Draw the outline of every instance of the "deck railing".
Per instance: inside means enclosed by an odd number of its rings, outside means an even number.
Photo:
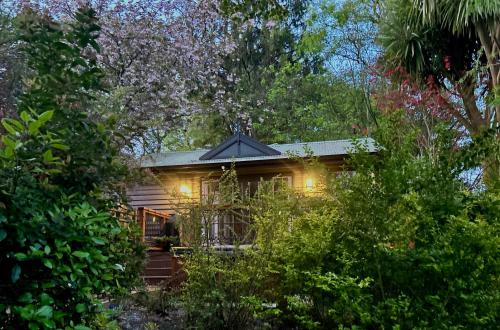
[[[170,215],[166,213],[159,212],[148,208],[139,207],[136,212],[136,218],[142,231],[142,240],[147,243],[152,243],[155,237],[163,236],[165,233],[165,227]]]

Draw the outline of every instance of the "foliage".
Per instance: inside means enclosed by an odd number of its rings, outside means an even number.
[[[104,80],[108,93],[100,94],[96,101],[98,111],[91,111],[94,116],[115,115],[118,121],[117,129],[125,138],[121,143],[128,153],[135,155],[145,153],[158,152],[162,147],[162,142],[166,134],[186,116],[202,110],[208,105],[198,100],[206,100],[207,95],[220,88],[213,83],[219,78],[222,57],[232,51],[233,45],[225,29],[226,19],[220,14],[219,1],[156,0],[152,1],[122,1],[117,5],[116,1],[86,1],[96,11],[100,19],[101,33],[96,41],[101,50],[94,58],[103,70]],[[75,0],[31,0],[19,2],[18,7],[29,7],[49,14],[62,20],[71,20],[81,1]]]
[[[185,264],[188,276],[188,280],[183,290],[183,301],[188,317],[186,322],[196,328],[211,329],[236,329],[253,328],[255,324],[253,310],[260,300],[260,293],[263,282],[255,280],[262,280],[259,275],[263,270],[258,262],[259,258],[244,255],[236,258],[227,255],[217,254],[211,252],[205,253],[197,250],[193,255],[187,258]]]
[[[319,0],[317,5],[311,8],[307,21],[308,27],[300,44],[302,50],[308,52],[318,52],[323,57],[325,70],[352,88],[339,90],[339,96],[345,98],[351,109],[350,118],[358,125],[369,130],[373,129],[376,124],[376,112],[372,105],[370,98],[372,87],[370,81],[374,65],[380,55],[380,47],[374,42],[379,32],[380,14],[380,8],[385,1],[373,0],[348,0],[344,1],[328,0]],[[335,85],[333,91],[338,90]]]
[[[250,1],[222,1],[223,14],[228,17],[227,30],[235,45],[233,51],[226,56],[221,68],[222,77],[213,83],[224,88],[215,91],[213,109],[210,113],[199,113],[180,122],[180,127],[166,136],[165,143],[170,149],[186,149],[216,145],[238,128],[266,143],[289,143],[299,141],[329,140],[365,134],[374,125],[375,115],[369,95],[370,91],[369,78],[370,67],[375,61],[378,48],[373,42],[377,31],[376,23],[377,18],[371,9],[377,1],[359,0],[340,3],[333,1],[280,1],[272,2]]]
[[[172,246],[177,246],[179,243],[179,237],[177,236],[162,236],[158,237],[155,237],[154,240],[155,244],[161,247],[162,249],[169,252]]]
[[[81,56],[83,52],[97,51],[96,40],[99,28],[96,24],[95,12],[87,7],[76,11],[75,20],[65,25],[60,25],[47,16],[39,16],[28,10],[18,17],[23,48],[29,68],[33,73],[33,78],[25,80],[24,91],[18,102],[19,119],[7,118],[1,122],[7,133],[3,135],[0,151],[0,245],[1,249],[0,324],[7,329],[21,328],[38,329],[68,328],[87,329],[92,325],[104,324],[105,319],[98,317],[103,311],[98,298],[109,293],[126,293],[129,287],[138,283],[138,272],[142,267],[143,249],[139,242],[138,231],[132,226],[123,226],[111,210],[121,201],[117,191],[119,180],[125,180],[126,171],[119,161],[117,151],[111,139],[112,131],[107,123],[95,123],[85,112],[91,94],[100,87],[101,73],[93,60]]]
[[[498,64],[500,53],[497,47],[493,46],[497,41],[500,33],[498,20],[500,9],[499,1],[476,1],[470,4],[463,1],[391,1],[386,2],[382,16],[379,40],[384,49],[384,65],[391,67],[401,66],[417,80],[424,83],[431,79],[442,88],[452,93],[450,100],[460,97],[463,108],[449,107],[452,116],[473,135],[480,134],[482,130],[497,126],[500,119],[500,107],[487,105],[485,100],[493,98],[499,77]]]
[[[494,327],[499,306],[498,296],[494,288],[498,283],[498,255],[490,244],[498,238],[498,216],[493,216],[498,208],[498,195],[494,191],[468,192],[458,177],[465,168],[463,156],[454,146],[452,132],[443,129],[434,141],[434,147],[416,154],[415,142],[416,132],[398,116],[393,116],[376,137],[381,146],[380,153],[376,159],[366,156],[355,157],[356,174],[349,182],[347,189],[339,190],[339,211],[343,216],[338,226],[339,236],[348,236],[343,240],[334,239],[333,251],[339,251],[343,257],[337,265],[342,271],[360,278],[370,278],[374,281],[369,291],[373,308],[369,322],[360,313],[358,320],[367,324],[398,325],[403,328],[452,327]]]
[[[114,1],[89,1],[99,14],[102,32],[96,42],[102,50],[95,54],[84,54],[88,58],[94,58],[103,71],[106,93],[97,93],[94,106],[88,109],[92,116],[113,116],[117,122],[116,129],[122,138],[116,139],[124,151],[133,155],[157,152],[167,149],[188,149],[217,144],[239,126],[265,142],[292,142],[296,140],[330,139],[351,136],[370,126],[374,115],[371,110],[366,83],[366,69],[371,61],[371,36],[376,30],[372,21],[368,25],[370,3],[364,0],[347,2],[342,6],[335,6],[327,1],[321,15],[317,15],[315,1],[208,1],[156,0],[145,3],[141,1],[123,1],[118,7]],[[71,19],[79,1],[60,1],[30,0],[14,4],[14,13],[24,6],[47,12],[63,21]],[[362,53],[361,63],[344,64],[347,58]],[[6,73],[18,84],[15,73],[23,67],[17,64]],[[354,77],[362,70],[364,78],[359,80]],[[15,49],[13,41],[5,46]],[[294,128],[285,130],[284,124]],[[355,40],[348,36],[361,36]],[[340,50],[337,45],[347,45]]]
[[[334,328],[495,328],[499,321],[500,299],[498,292],[500,264],[498,249],[500,200],[496,190],[468,190],[460,177],[462,172],[480,164],[486,153],[498,147],[495,138],[485,136],[481,149],[477,145],[456,149],[454,131],[437,128],[430,148],[418,148],[415,143],[420,133],[399,112],[380,122],[380,128],[376,133],[379,151],[377,155],[367,154],[361,144],[347,166],[356,171],[350,175],[341,175],[317,170],[325,184],[318,194],[301,194],[284,189],[276,191],[271,184],[262,183],[258,194],[246,202],[251,211],[256,240],[252,249],[238,250],[230,256],[219,254],[210,249],[199,249],[185,263],[188,278],[183,295],[188,313],[194,326],[232,327],[235,319],[249,327],[329,329]]]
[[[364,126],[357,110],[357,103],[362,97],[362,91],[329,73],[303,74],[301,64],[286,64],[277,70],[269,69],[274,75],[274,79],[266,95],[266,105],[273,111],[263,111],[258,114],[257,120],[253,122],[253,131],[258,134],[259,140],[275,143],[291,143],[298,140],[303,142],[339,139],[351,137],[362,132],[355,130],[359,126]]]

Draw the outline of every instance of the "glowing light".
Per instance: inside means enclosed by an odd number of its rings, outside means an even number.
[[[305,186],[308,190],[312,190],[313,188],[313,179],[311,178],[307,178],[305,182]]]
[[[189,195],[191,194],[191,190],[190,187],[184,184],[181,184],[180,188],[180,192],[185,195]]]

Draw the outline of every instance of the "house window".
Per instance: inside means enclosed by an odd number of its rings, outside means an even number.
[[[268,182],[273,180],[275,191],[279,189],[282,184],[292,188],[292,175],[268,175],[266,176],[253,176],[239,177],[238,180],[241,197],[253,197],[259,190],[263,182]],[[219,203],[219,181],[216,179],[203,179],[201,183],[201,195],[202,201],[212,203]]]
[[[218,180],[214,179],[203,180],[201,184],[202,198],[202,203],[205,203],[206,207],[215,207],[217,210],[210,222],[210,228],[209,232],[211,244],[218,245],[250,244],[254,238],[251,226],[251,215],[248,210],[229,205],[221,205],[220,201],[219,186]],[[266,177],[258,176],[239,177],[238,180],[241,198],[252,197],[257,193],[264,182],[273,180],[275,190],[279,189],[283,183],[288,186],[292,185],[292,176],[272,176],[270,175]]]
[[[254,236],[251,227],[251,218],[248,210],[234,208],[229,209],[221,209],[212,221],[210,230],[211,242],[215,245],[249,244],[253,242]]]

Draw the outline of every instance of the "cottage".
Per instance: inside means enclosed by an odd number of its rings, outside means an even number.
[[[157,176],[157,181],[132,187],[128,191],[129,202],[138,212],[146,240],[158,235],[166,219],[183,208],[198,202],[213,189],[214,184],[223,172],[235,164],[241,190],[251,194],[258,188],[259,182],[278,176],[296,191],[313,191],[316,184],[314,176],[306,170],[301,162],[297,161],[297,157],[302,158],[314,155],[329,171],[341,171],[348,155],[355,143],[351,140],[320,141],[316,142],[267,145],[241,133],[237,133],[211,150],[205,149],[183,152],[171,152],[149,155],[142,160],[141,166],[152,171]],[[233,244],[234,234],[244,230],[238,220],[228,214],[221,215],[219,220],[212,228],[212,236],[217,238],[217,244]],[[373,139],[366,138],[359,141],[367,147],[370,152],[375,152]]]

